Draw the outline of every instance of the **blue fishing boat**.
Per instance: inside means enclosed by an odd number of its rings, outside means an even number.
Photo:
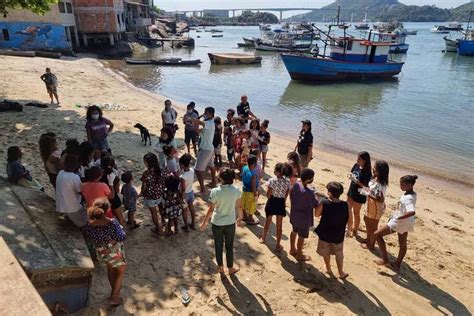
[[[391,42],[376,42],[369,39],[356,38],[348,35],[345,33],[346,26],[342,25],[344,32],[344,36],[340,37],[334,37],[331,32],[331,27],[335,26],[339,28],[342,26],[338,23],[329,25],[329,29],[327,32],[319,30],[324,37],[321,40],[325,43],[323,55],[282,54],[282,59],[292,79],[297,80],[324,81],[341,81],[374,79],[376,80],[392,78],[400,73],[404,62],[391,62],[388,58]],[[329,48],[329,54],[326,53]]]
[[[366,31],[366,33],[370,37],[372,41],[376,42],[391,43],[389,53],[396,54],[406,54],[409,48],[409,44],[405,43],[406,38],[407,34],[398,30],[392,32]]]
[[[474,56],[474,30],[470,27],[470,23],[473,11],[471,11],[470,14],[468,25],[464,34],[465,34],[464,38],[458,40],[457,51],[459,56]]]

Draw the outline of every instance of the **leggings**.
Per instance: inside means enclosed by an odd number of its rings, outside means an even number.
[[[236,228],[235,224],[220,226],[212,224],[212,230],[214,239],[215,247],[215,251],[216,259],[218,266],[223,266],[223,256],[224,244],[225,242],[226,257],[227,267],[232,269],[233,265],[233,246],[235,234],[235,230]]]

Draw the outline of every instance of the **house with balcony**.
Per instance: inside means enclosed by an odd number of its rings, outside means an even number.
[[[136,33],[140,36],[145,36],[148,32],[148,28],[152,25],[152,21],[150,13],[150,4],[148,0],[124,0],[125,14],[125,20],[126,28],[127,32],[132,32]]]
[[[50,10],[43,15],[39,15],[27,10],[17,9],[10,10],[6,17],[0,15],[0,48],[6,49],[29,50],[64,51],[71,51],[74,46],[78,46],[79,42],[77,30],[74,17],[74,10],[72,0],[63,0],[50,6]]]
[[[90,44],[102,44],[107,41],[112,46],[114,46],[116,41],[119,41],[126,30],[124,0],[73,0],[75,17],[79,35],[81,38],[84,46],[86,47]]]

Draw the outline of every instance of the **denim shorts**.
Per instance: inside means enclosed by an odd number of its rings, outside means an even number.
[[[195,199],[194,191],[192,191],[188,193],[185,193],[185,197],[184,198],[185,202],[189,203],[188,204],[188,205],[192,203]]]
[[[154,200],[144,199],[144,205],[148,208],[157,207],[162,203],[162,199],[160,198],[161,199]]]
[[[108,142],[106,138],[103,139],[95,140],[91,142],[91,143],[94,148],[94,149],[98,149],[101,151],[108,151],[110,148]]]

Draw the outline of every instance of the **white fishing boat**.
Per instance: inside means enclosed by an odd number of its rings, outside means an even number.
[[[448,52],[457,52],[458,44],[459,44],[459,40],[457,39],[452,39],[447,36],[444,36],[443,38],[445,42],[445,51]]]
[[[255,40],[254,45],[257,50],[265,51],[286,52],[310,52],[314,47],[313,43],[314,35],[312,34],[304,34],[296,35],[288,33],[281,33],[275,35],[271,41],[259,39]]]
[[[446,29],[450,31],[462,31],[463,29],[462,23],[458,22],[451,22],[447,25]]]

